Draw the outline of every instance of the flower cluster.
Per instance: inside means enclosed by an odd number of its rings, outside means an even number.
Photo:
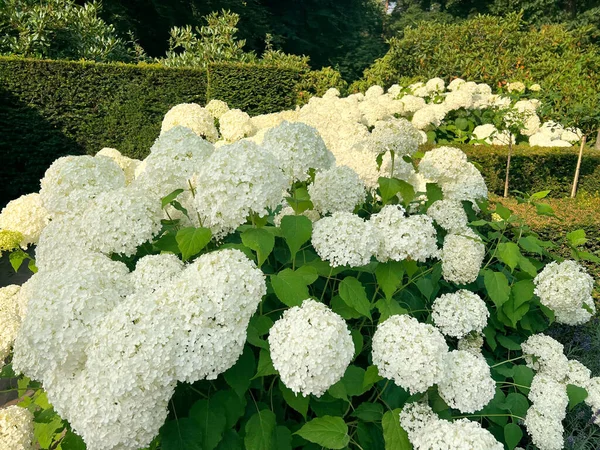
[[[316,174],[314,182],[307,188],[314,208],[322,214],[333,213],[339,211],[353,212],[356,207],[364,202],[366,195],[366,191],[364,183],[352,169],[346,166],[337,166]]]
[[[462,289],[454,293],[448,294],[443,294],[434,301],[433,306],[432,318],[435,324],[445,335],[460,338],[464,337],[472,331],[482,332],[483,328],[487,325],[487,321],[489,314],[485,302],[476,294],[470,291]]]
[[[173,128],[178,127],[184,127],[191,130],[197,135],[206,139],[211,142],[215,142],[218,138],[218,132],[215,126],[213,116],[209,110],[204,108],[197,104],[193,103],[185,103],[176,105],[167,112],[163,119],[161,129],[161,135]]]
[[[322,303],[307,299],[300,306],[287,309],[283,315],[270,329],[269,342],[273,365],[280,375],[284,384],[294,392],[305,396],[312,394],[319,397],[330,387],[342,378],[354,354],[354,346],[350,333],[344,320]]]
[[[7,450],[34,450],[33,444],[34,434],[33,414],[28,410],[18,406],[14,405],[6,407],[0,409],[0,447]]]

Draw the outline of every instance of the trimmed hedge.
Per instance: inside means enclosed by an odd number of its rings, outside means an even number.
[[[144,158],[158,135],[163,116],[175,104],[193,102],[203,105],[211,98],[223,99],[233,107],[239,107],[251,114],[260,114],[294,107],[296,100],[295,87],[301,77],[298,71],[261,65],[215,64],[206,69],[178,69],[155,65],[109,64],[0,57],[0,182],[3,188],[0,194],[0,206],[22,194],[39,190],[39,180],[55,158],[69,154],[94,154],[104,147],[114,147],[129,157]]]
[[[509,190],[532,193],[551,189],[550,197],[563,197],[570,194],[578,157],[579,147],[575,146],[568,148],[547,148],[523,146],[514,146],[511,161],[509,184]],[[490,146],[486,145],[476,146],[468,144],[451,144],[451,146],[461,148],[468,156],[470,161],[476,164],[484,176],[490,192],[500,195],[504,190],[508,146]],[[586,192],[592,194],[600,193],[600,151],[586,146],[582,160],[578,185],[578,192]],[[432,148],[430,144],[423,146],[423,151]]]

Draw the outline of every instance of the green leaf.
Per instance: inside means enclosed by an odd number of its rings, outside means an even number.
[[[289,215],[282,218],[280,227],[284,238],[290,250],[293,259],[302,246],[304,244],[310,239],[312,232],[312,222],[308,217],[301,215]]]
[[[588,397],[588,393],[586,389],[580,387],[572,384],[567,384],[567,393],[569,400],[569,409],[571,410],[578,404],[584,401]]]
[[[521,440],[523,436],[523,432],[520,426],[514,423],[509,423],[504,426],[504,436],[506,444],[509,450],[513,450],[517,446]]]
[[[217,450],[243,450],[243,442],[239,435],[233,430],[230,429],[225,431],[222,441],[218,444]]]
[[[497,307],[500,308],[509,299],[510,289],[507,278],[503,273],[486,270],[484,274],[484,283],[489,296]]]
[[[201,399],[194,403],[188,416],[196,422],[200,430],[202,437],[201,441],[203,450],[212,450],[217,447],[222,438],[224,432],[226,428],[226,421],[225,410],[218,402]]]
[[[12,378],[16,377],[16,375],[12,367],[12,363],[9,363],[4,366],[0,371],[0,378]]]
[[[386,203],[400,192],[401,184],[399,179],[393,178],[380,177],[378,180],[379,188],[381,194],[382,200],[384,204]]]
[[[512,242],[498,244],[497,253],[498,259],[508,266],[513,270],[516,268],[522,255],[519,249],[518,245]]]
[[[511,350],[520,351],[521,347],[520,342],[516,341],[516,339],[512,336],[508,336],[500,335],[500,334],[496,336],[497,341],[505,348]]]
[[[233,390],[221,389],[210,397],[210,403],[219,405],[222,407],[226,421],[226,428],[232,428],[243,415],[245,411],[245,407],[240,398]]]
[[[279,388],[281,392],[286,403],[293,409],[302,415],[306,419],[308,409],[310,400],[309,396],[304,396],[301,394],[296,394],[288,388],[280,380],[279,384]]]
[[[368,366],[365,372],[363,380],[363,388],[367,389],[367,390],[371,388],[374,384],[383,379],[378,373],[377,367],[373,365]]]
[[[313,208],[313,204],[310,200],[310,197],[306,188],[304,186],[299,188],[295,189],[291,197],[286,197],[286,200],[288,203],[294,210],[296,214],[300,214],[305,211]]]
[[[364,339],[361,333],[358,329],[354,329],[351,331],[351,335],[353,342],[355,350],[354,357],[355,358],[360,354],[363,348],[364,343]]]
[[[368,389],[364,389],[363,382],[365,374],[365,370],[357,366],[353,365],[349,365],[344,374],[342,381],[346,389],[347,394],[350,396],[359,396],[363,394]]]
[[[295,433],[307,440],[329,449],[342,449],[346,447],[350,440],[348,433],[348,427],[341,417],[324,416],[312,420],[308,422],[299,430]]]
[[[540,215],[546,216],[555,217],[555,214],[553,209],[550,205],[543,203],[539,203],[535,204],[537,214]]]
[[[513,328],[516,328],[518,321],[530,310],[529,302],[533,297],[534,289],[535,287],[532,280],[522,280],[515,283],[511,288],[510,300],[502,306],[502,309],[511,322]]]
[[[401,262],[394,261],[390,261],[385,263],[380,263],[377,267],[375,273],[378,285],[388,299],[392,297],[395,292],[401,284],[404,272],[403,267]]]
[[[202,434],[198,425],[195,421],[189,418],[182,418],[180,419],[171,421],[164,424],[160,431],[161,439],[161,450],[202,450]]]
[[[495,212],[497,214],[504,220],[508,220],[512,214],[511,210],[505,207],[500,203],[496,203],[496,207]]]
[[[546,197],[551,191],[552,190],[546,190],[544,191],[540,191],[535,193],[531,195],[531,199],[540,200]]]
[[[253,379],[265,376],[274,375],[278,373],[273,366],[269,350],[262,348],[260,351],[257,372]]]
[[[419,278],[415,283],[418,289],[421,293],[427,300],[431,300],[435,287],[431,279],[429,278]]]
[[[426,191],[427,199],[426,206],[427,208],[436,201],[443,199],[443,192],[440,186],[435,183],[426,183]]]
[[[518,365],[514,367],[514,374],[513,379],[519,390],[524,393],[528,394],[534,374],[532,370],[528,367],[524,365]]]
[[[60,447],[63,450],[86,450],[86,446],[82,438],[76,434],[71,431],[67,431],[64,438],[61,440]]]
[[[370,311],[371,307],[370,303],[366,295],[365,289],[358,279],[351,277],[346,277],[340,282],[339,289],[339,295],[346,304],[361,314],[371,319],[371,315]]]
[[[163,209],[170,203],[179,195],[184,192],[184,189],[177,189],[161,199],[161,206]]]
[[[346,320],[355,319],[362,317],[363,316],[354,309],[349,306],[343,301],[338,294],[331,299],[330,304],[332,310]]]
[[[35,441],[39,443],[40,447],[43,449],[48,449],[53,442],[56,435],[56,431],[60,429],[61,430],[64,428],[60,416],[55,415],[51,421],[43,423],[34,423],[34,433]]]
[[[515,415],[524,418],[529,408],[529,403],[527,399],[523,394],[512,392],[507,395],[504,404],[504,409],[506,409]]]
[[[268,258],[274,247],[275,239],[273,235],[263,228],[249,228],[241,234],[241,239],[243,244],[257,253],[258,266],[261,267],[264,261]]]
[[[409,441],[407,433],[400,425],[399,416],[402,409],[395,409],[392,411],[388,411],[383,415],[382,424],[386,450],[411,450],[412,446]]]
[[[287,426],[276,426],[274,438],[275,442],[274,449],[279,450],[292,450],[292,436],[291,432]]]
[[[532,253],[543,254],[543,247],[539,243],[539,239],[533,236],[527,236],[519,239],[518,244],[526,251]]]
[[[295,270],[295,274],[301,275],[307,285],[309,285],[313,283],[317,280],[319,276],[316,268],[308,265],[305,265]]]
[[[361,420],[367,422],[378,422],[382,420],[383,412],[383,406],[378,403],[363,402],[355,409],[351,416],[356,417]]]
[[[190,227],[181,229],[177,232],[176,239],[178,246],[181,251],[183,260],[185,261],[200,252],[210,241],[212,237],[212,233],[210,229],[202,227],[199,228]]]
[[[251,379],[255,373],[256,368],[254,355],[250,347],[246,346],[242,354],[234,366],[229,369],[223,374],[226,382],[232,388],[240,398],[243,398],[251,383]]]
[[[381,299],[376,302],[375,306],[380,313],[379,323],[383,322],[388,318],[393,315],[400,314],[406,314],[409,312],[404,308],[402,308],[396,300],[392,298],[388,299]]]
[[[252,416],[247,423],[245,427],[246,437],[245,435],[244,442],[246,450],[272,450],[273,444],[274,431],[276,426],[276,416],[271,410],[261,410]]]
[[[566,236],[568,241],[571,246],[576,247],[583,245],[588,241],[586,238],[586,234],[584,230],[583,229],[579,229],[568,233],[567,234]]]
[[[537,270],[535,266],[531,263],[530,259],[524,256],[520,256],[522,257],[519,260],[519,264],[518,264],[521,270],[522,270],[532,277],[538,276],[537,275]]]
[[[289,307],[298,306],[306,299],[310,297],[306,281],[304,276],[288,268],[275,275],[271,275],[271,283],[276,295],[280,301]]]
[[[24,260],[29,258],[29,255],[25,252],[20,249],[17,250],[9,254],[9,260],[12,267],[15,272],[19,272],[18,271]]]
[[[152,244],[159,250],[169,252],[176,254],[180,254],[181,253],[176,237],[176,235],[170,232],[164,234]]]
[[[340,380],[334,384],[327,389],[327,394],[333,398],[342,400],[346,402],[349,402],[348,396],[345,385],[343,384],[342,380]]]

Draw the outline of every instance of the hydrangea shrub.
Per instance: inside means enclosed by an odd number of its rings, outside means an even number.
[[[489,203],[482,175],[459,149],[442,146],[421,156],[417,151],[419,133],[406,120],[379,117],[372,127],[353,127],[354,116],[332,115],[332,110],[353,115],[333,91],[293,116],[288,111],[251,122],[255,135],[244,137],[248,121],[228,123],[229,136],[213,144],[202,138],[223,130],[204,117],[228,114],[222,106],[208,109],[182,105],[166,117],[164,129],[145,161],[128,162],[112,150],[89,156],[60,158],[45,172],[41,193],[12,201],[0,214],[0,243],[17,269],[26,259],[35,275],[23,285],[0,288],[0,347],[6,360],[1,376],[19,376],[19,406],[0,410],[0,446],[98,450],[177,449],[420,449],[441,448],[512,449],[532,443],[542,450],[563,448],[562,420],[568,408],[585,401],[595,412],[600,408],[600,381],[578,362],[567,358],[561,344],[544,333],[553,322],[575,325],[586,322],[594,314],[593,281],[576,261],[562,261],[553,254],[553,243],[541,239],[503,205]],[[570,235],[575,260],[595,257],[578,250],[584,236]],[[552,214],[541,193],[526,199],[543,214]],[[35,259],[18,247],[36,243]],[[368,121],[374,111],[366,110],[357,117]],[[125,174],[133,166],[133,179]]]

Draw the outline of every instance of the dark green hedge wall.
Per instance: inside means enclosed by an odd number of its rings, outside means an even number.
[[[550,197],[562,197],[570,195],[579,149],[578,145],[570,148],[547,148],[523,146],[514,146],[512,154],[509,181],[509,189],[529,193],[551,190]],[[475,146],[467,144],[452,144],[452,146],[461,148],[468,156],[470,161],[477,165],[485,177],[489,191],[499,195],[503,194],[506,169],[506,161],[509,147],[495,146]],[[600,151],[588,147],[584,150],[578,186],[578,190],[593,194],[600,193]],[[431,148],[429,144],[424,150]]]
[[[207,70],[165,68],[159,65],[100,64],[89,62],[72,62],[0,57],[0,183],[0,207],[13,198],[39,189],[39,180],[53,160],[67,154],[94,154],[104,147],[114,147],[130,157],[143,158],[158,135],[163,116],[174,104],[193,102],[204,105],[210,98],[218,98],[253,115],[281,110],[295,106],[296,96],[295,87],[301,75],[296,71],[271,67],[233,64],[213,65]]]

